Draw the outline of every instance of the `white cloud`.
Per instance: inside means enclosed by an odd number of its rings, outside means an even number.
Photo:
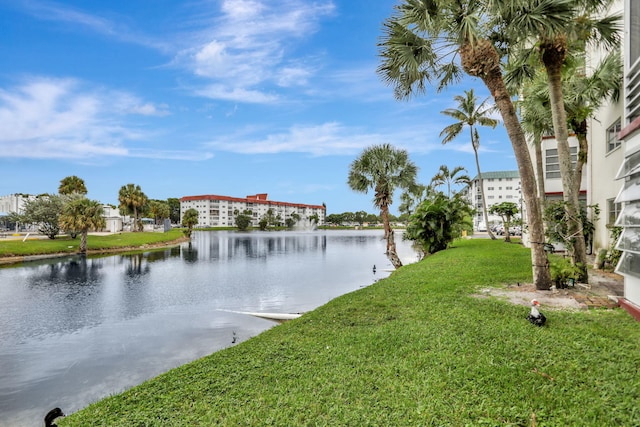
[[[214,81],[207,90],[197,90],[196,94],[215,98],[245,102],[273,102],[273,95],[254,96],[263,90],[257,89],[258,85],[275,84],[283,87],[304,84],[315,71],[313,66],[304,66],[302,60],[294,64],[291,57],[294,44],[317,31],[319,19],[334,12],[335,6],[329,0],[322,3],[308,2],[300,0],[285,0],[277,2],[270,2],[254,0],[224,0],[221,7],[221,15],[215,18],[211,26],[202,33],[200,41],[178,53],[174,62],[184,66],[196,75]],[[229,94],[251,93],[253,97],[245,98]]]
[[[123,23],[85,12],[79,9],[66,5],[50,1],[29,0],[21,3],[17,2],[16,7],[23,7],[26,12],[40,20],[60,22],[73,29],[87,29],[94,33],[103,35],[122,42],[131,43],[163,51],[169,51],[169,45],[166,43],[135,31],[130,28]]]
[[[127,124],[127,118],[133,114],[164,116],[168,107],[154,105],[124,92],[87,88],[82,82],[72,79],[59,79],[38,77],[27,80],[17,87],[0,90],[0,147],[3,157],[32,158],[88,159],[103,156],[126,156],[160,158],[203,158],[211,155],[199,153],[155,150],[137,151],[128,147],[135,142],[147,141],[154,133]]]
[[[214,84],[194,90],[196,94],[203,97],[222,100],[246,103],[251,103],[266,104],[278,101],[278,96],[264,93],[259,91],[242,88],[233,88],[218,84]]]
[[[333,122],[312,126],[293,126],[286,132],[271,134],[261,138],[252,139],[241,136],[236,137],[232,136],[212,141],[208,145],[215,149],[245,154],[273,154],[287,152],[307,153],[318,156],[335,155],[351,155],[359,152],[363,147],[374,144],[384,143],[384,136],[374,134],[358,133],[357,129],[352,129]]]

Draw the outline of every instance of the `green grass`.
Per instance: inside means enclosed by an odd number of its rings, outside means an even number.
[[[59,421],[59,426],[209,426],[213,425],[344,426],[530,426],[535,413],[536,426],[640,426],[640,325],[621,309],[580,311],[545,310],[549,323],[543,328],[534,327],[525,318],[529,309],[492,298],[477,298],[472,296],[479,288],[532,280],[529,251],[516,244],[478,239],[457,242],[452,249],[436,254],[419,263],[406,266],[376,284],[341,297],[293,321],[277,326],[250,340],[175,369],[116,396],[109,397]]]
[[[166,242],[170,242],[179,239],[183,236],[182,231],[177,229],[164,233],[147,232],[137,233],[122,233],[106,235],[89,235],[87,243],[88,251],[104,251],[112,249],[134,248]],[[80,236],[73,240],[67,236],[63,236],[55,239],[29,239],[25,241],[14,239],[0,240],[0,257],[52,254],[59,253],[74,253],[78,252],[80,241]]]

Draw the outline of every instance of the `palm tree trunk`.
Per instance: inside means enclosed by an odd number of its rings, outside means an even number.
[[[586,248],[580,215],[579,194],[580,183],[574,183],[574,174],[571,160],[566,117],[562,92],[562,85],[561,64],[549,61],[544,61],[548,79],[549,91],[554,131],[557,142],[557,146],[563,190],[563,198],[565,202],[565,210],[568,220],[568,249],[574,265],[580,266],[582,273],[579,281],[588,282]],[[577,185],[578,191],[575,190]]]
[[[471,134],[472,141],[472,145],[474,149],[475,159],[477,169],[479,186],[480,190],[481,200],[485,225],[488,234],[492,240],[496,240],[495,236],[492,232],[489,226],[488,219],[488,215],[485,197],[484,194],[483,179],[481,173],[479,159],[478,154],[478,150],[475,140],[474,142],[473,131]],[[470,128],[471,132],[472,130],[471,126]]]
[[[541,133],[537,133],[534,136],[535,156],[536,168],[537,176],[539,204],[540,204],[542,211],[544,211],[546,196],[545,192],[544,175],[543,163],[542,144],[542,137]]]
[[[528,214],[528,221],[531,246],[533,280],[537,290],[550,290],[551,281],[548,258],[544,250],[544,231],[542,217],[538,201],[534,170],[526,139],[509,94],[505,85],[500,67],[500,59],[493,45],[488,40],[479,40],[475,46],[465,44],[460,47],[461,62],[466,72],[473,76],[481,78],[491,93],[500,111],[516,157],[524,196]]]
[[[81,238],[79,250],[81,254],[86,254],[87,250],[87,242],[88,230],[82,230],[81,233]]]
[[[387,243],[387,249],[386,254],[393,266],[397,269],[403,265],[397,253],[396,245],[395,243],[394,232],[390,225],[389,216],[389,211],[387,205],[381,205],[381,216],[383,220],[385,236]]]

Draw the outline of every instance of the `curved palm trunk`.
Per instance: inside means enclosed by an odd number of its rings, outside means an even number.
[[[489,226],[488,219],[488,214],[487,210],[485,197],[484,193],[483,180],[481,173],[479,160],[477,143],[473,135],[473,130],[470,126],[472,146],[474,150],[476,166],[477,167],[478,179],[480,191],[484,220],[486,229],[488,234],[492,240],[496,240],[495,236],[492,232]]]
[[[528,214],[528,222],[531,241],[532,269],[534,283],[537,289],[544,290],[550,289],[551,281],[548,258],[544,250],[544,232],[541,212],[536,193],[535,175],[525,136],[503,79],[497,52],[491,43],[486,40],[478,40],[476,45],[463,44],[460,48],[462,66],[468,74],[481,78],[484,83],[490,91],[500,111],[506,129],[513,147],[521,179],[521,184]]]
[[[389,216],[389,212],[388,205],[384,204],[381,207],[381,216],[383,220],[385,237],[387,242],[387,249],[386,254],[393,266],[397,269],[403,265],[397,253],[396,245],[395,243],[394,232],[390,225]]]
[[[567,122],[562,91],[562,82],[561,67],[565,57],[560,58],[557,47],[563,41],[558,39],[558,43],[546,49],[543,59],[547,73],[554,131],[557,142],[558,155],[563,189],[563,198],[565,202],[565,210],[568,220],[568,227],[569,243],[568,248],[573,264],[579,265],[582,273],[578,280],[588,283],[586,248],[580,215],[579,198],[578,199],[580,182],[575,182],[574,171],[571,163],[570,150],[568,140]]]

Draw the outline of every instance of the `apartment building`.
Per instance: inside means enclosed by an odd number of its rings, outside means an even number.
[[[492,205],[499,204],[503,202],[511,202],[517,204],[521,213],[524,206],[521,193],[520,180],[519,172],[517,171],[504,171],[486,172],[482,173],[483,187],[487,209],[489,211]],[[467,197],[470,203],[476,211],[473,221],[473,226],[475,231],[486,231],[488,225],[490,228],[493,225],[502,223],[502,218],[497,215],[488,214],[489,225],[484,223],[484,216],[478,175],[472,181],[467,191]]]
[[[628,310],[636,319],[640,320],[640,3],[636,0],[624,0],[624,92],[622,98],[624,107],[622,112],[621,129],[618,137],[622,142],[624,153],[624,159],[616,177],[622,182],[622,188],[614,202],[622,204],[621,212],[615,224],[624,228],[617,247],[624,252],[616,271],[624,276],[625,282],[625,299],[620,301],[621,306]]]
[[[35,200],[36,196],[32,195],[24,194],[9,194],[11,195],[0,196],[0,214],[4,215],[12,213],[23,213],[25,203],[30,200]]]
[[[237,212],[241,214],[245,211],[251,211],[252,226],[257,226],[261,218],[271,209],[272,214],[279,217],[283,223],[295,213],[300,217],[299,222],[308,222],[312,216],[318,216],[318,224],[325,223],[326,209],[325,205],[309,205],[296,203],[273,201],[268,199],[268,194],[262,193],[241,198],[218,195],[185,196],[180,199],[181,218],[187,210],[193,208],[199,212],[197,227],[214,227],[235,226],[235,217]]]

